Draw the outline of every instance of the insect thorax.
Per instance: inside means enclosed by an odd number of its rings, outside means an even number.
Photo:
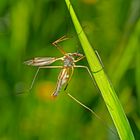
[[[70,67],[74,65],[74,57],[72,55],[68,54],[69,55],[64,56],[64,66],[66,67]]]

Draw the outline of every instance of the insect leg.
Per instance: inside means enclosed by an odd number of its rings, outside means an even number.
[[[83,59],[84,58],[86,57],[84,56],[82,56],[80,57],[74,61],[75,63]]]
[[[31,83],[31,85],[29,89],[27,90],[30,91],[31,90],[34,84],[36,78],[38,74],[40,69],[45,68],[63,68],[63,66],[41,66],[43,67],[38,67],[38,68],[35,74]]]
[[[39,66],[34,76],[30,86],[29,88],[25,90],[25,89],[18,92],[18,94],[23,94],[21,93],[29,92],[32,88],[34,84],[36,78],[39,72],[40,68]]]
[[[103,118],[99,116],[96,112],[84,104],[73,96],[69,93],[66,93],[69,97],[81,106],[91,112],[96,118],[100,120],[107,129],[109,129],[112,133],[113,134],[117,137],[119,136],[116,134],[116,132],[113,132],[115,131],[111,128],[110,127],[107,123],[105,123]]]
[[[94,115],[95,115],[96,118],[101,119],[95,112],[84,104],[73,96],[69,93],[67,93],[68,96],[80,105],[89,111]],[[103,121],[103,120],[102,119],[102,121]]]
[[[57,44],[68,39],[70,38],[66,37],[66,35],[63,36],[52,43],[52,45],[53,45],[64,55],[67,53]]]
[[[40,66],[42,67],[38,67],[41,68],[63,68],[63,66]]]
[[[94,78],[93,77],[91,72],[87,66],[80,65],[76,65],[73,67],[78,68],[82,68],[86,69],[90,76],[95,85],[96,85],[95,82]]]
[[[95,50],[95,53],[99,61],[103,68],[104,68],[104,66],[100,56],[97,50]]]
[[[39,66],[35,74],[31,83],[31,85],[29,89],[27,90],[30,91],[31,90],[34,84],[36,78],[39,72],[40,68]]]
[[[53,45],[57,45],[59,43],[68,39],[70,38],[66,37],[66,35],[65,35],[63,36],[52,43]]]

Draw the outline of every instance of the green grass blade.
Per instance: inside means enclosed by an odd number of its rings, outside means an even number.
[[[113,87],[109,81],[109,80],[104,71],[97,57],[88,40],[79,22],[71,4],[69,0],[65,0],[69,11],[73,22],[77,33],[82,46],[86,56],[88,62],[93,76],[94,76],[96,82],[98,87],[100,90],[106,105],[111,116],[118,132],[120,139],[125,140],[134,140],[134,137],[130,126],[125,114],[113,88]]]
[[[139,30],[140,26],[140,19],[137,23],[135,28],[134,29],[133,33],[131,35],[129,40],[123,53],[120,57],[118,62],[119,62],[117,66],[117,69],[116,67],[114,71],[113,69],[113,73],[116,73],[111,76],[113,76],[112,79],[114,79],[114,84],[117,85],[118,85],[118,84],[123,76],[127,70],[132,60],[136,54],[137,48],[138,45],[139,47],[139,36],[140,28]]]
[[[138,102],[138,107],[140,107],[140,85],[139,87],[140,79],[140,49],[139,51],[140,47],[139,49],[140,39],[139,41],[140,33],[140,18],[136,28],[136,32],[135,30],[137,36],[136,37],[137,41],[137,45],[136,60],[136,70],[135,74],[136,84],[137,94],[138,100],[137,98]]]

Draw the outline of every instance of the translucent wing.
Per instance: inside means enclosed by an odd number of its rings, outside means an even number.
[[[34,58],[30,60],[25,61],[24,64],[34,66],[42,66],[49,65],[53,63],[58,60],[61,60],[61,58],[49,57],[37,57],[35,58]]]
[[[70,68],[66,68],[62,69],[58,77],[57,85],[55,90],[53,94],[53,96],[57,96],[60,91],[62,88],[62,86],[68,82],[70,77]]]

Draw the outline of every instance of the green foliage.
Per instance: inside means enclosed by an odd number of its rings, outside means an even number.
[[[78,20],[71,4],[69,0],[66,0],[66,3],[71,16],[73,22],[77,33],[80,41],[82,45],[84,51],[88,62],[93,76],[94,77],[96,82],[99,89],[100,90],[110,114],[111,115],[115,125],[120,137],[120,139],[124,140],[128,139],[132,139],[133,140],[134,138],[132,131],[130,127],[127,119],[122,108],[114,90],[114,89],[104,71],[99,60],[91,46],[80,24]],[[136,45],[134,46],[138,45],[136,40],[132,39],[134,40],[133,43],[136,42]]]
[[[109,140],[118,139],[105,125],[104,127],[102,122],[93,116],[87,111],[76,104],[62,91],[56,100],[52,100],[50,96],[55,87],[58,75],[60,70],[51,70],[45,69],[41,70],[36,80],[32,90],[28,93],[17,95],[18,92],[29,87],[36,70],[36,68],[30,67],[23,65],[24,61],[36,56],[54,56],[58,57],[63,55],[50,44],[60,37],[66,34],[70,34],[70,39],[61,44],[64,49],[68,52],[82,51],[80,46],[66,6],[65,1],[51,0],[41,0],[37,1],[31,0],[21,0],[15,1],[1,0],[0,3],[0,84],[0,140],[32,140],[36,139],[43,140],[64,140],[91,140],[95,139],[98,140],[105,139]],[[139,87],[140,77],[139,71],[140,67],[139,62],[139,35],[140,35],[138,18],[139,19],[140,7],[139,0],[121,0],[107,1],[85,0],[80,0],[78,1],[72,0],[73,6],[90,41],[98,51],[104,64],[104,69],[109,76],[117,92],[122,105],[130,123],[133,132],[136,139],[140,139],[140,108],[140,91]],[[95,111],[113,130],[114,127],[110,117],[98,90],[93,85],[92,81],[86,71],[81,69],[76,69],[67,90],[71,94]],[[78,62],[81,65],[88,65],[86,59]]]

